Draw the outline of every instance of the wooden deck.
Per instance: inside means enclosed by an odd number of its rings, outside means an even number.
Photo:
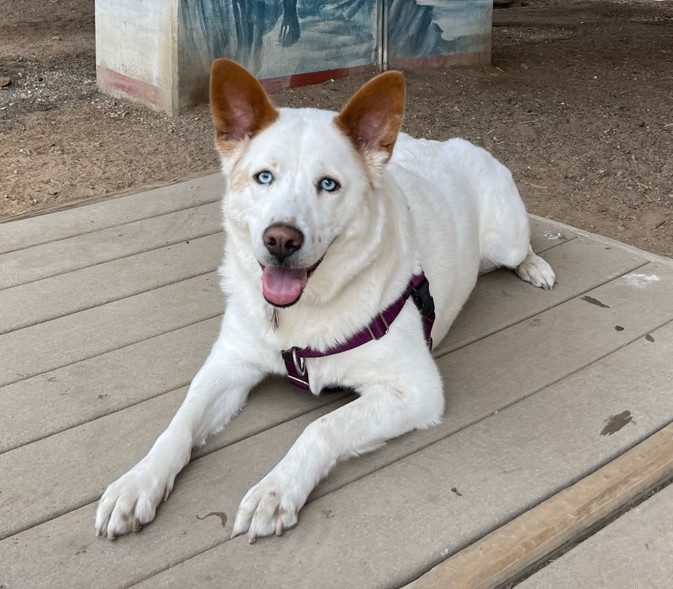
[[[532,288],[505,271],[481,277],[474,294],[436,354],[446,384],[447,408],[442,425],[401,437],[375,453],[341,463],[315,491],[300,515],[299,528],[249,546],[245,538],[229,539],[236,508],[245,491],[272,468],[308,423],[352,398],[335,392],[316,399],[276,378],[267,381],[253,393],[245,410],[227,429],[196,451],[156,521],[137,534],[110,542],[93,536],[95,503],[106,486],[143,456],[174,413],[216,336],[223,307],[216,271],[222,252],[218,176],[208,176],[144,193],[0,225],[0,588],[47,587],[307,587],[368,588],[401,586],[606,464],[673,421],[671,381],[673,350],[673,263],[551,222],[533,218],[533,245],[553,265],[559,282],[551,293]]]

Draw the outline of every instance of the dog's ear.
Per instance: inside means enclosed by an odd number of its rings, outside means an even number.
[[[229,155],[240,141],[253,136],[274,122],[278,118],[278,113],[259,81],[244,68],[230,59],[217,59],[212,63],[210,85],[210,98],[211,112],[216,133],[216,146],[223,155]]]
[[[381,166],[390,159],[403,118],[405,98],[405,83],[402,73],[395,71],[389,71],[375,77],[359,89],[335,119],[336,126],[349,137],[368,163]]]

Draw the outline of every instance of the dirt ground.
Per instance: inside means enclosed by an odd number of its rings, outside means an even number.
[[[404,128],[409,133],[436,139],[461,136],[489,149],[512,170],[530,212],[596,232],[653,252],[673,257],[673,2],[652,0],[520,0],[494,11],[492,66],[406,71],[409,96]],[[0,220],[30,214],[216,170],[208,106],[196,107],[175,118],[96,92],[95,76],[94,0],[0,0],[0,87],[0,108]],[[278,93],[273,98],[281,106],[314,106],[338,109],[365,78],[357,77]]]

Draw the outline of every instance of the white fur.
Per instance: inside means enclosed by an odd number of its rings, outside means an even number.
[[[483,150],[457,138],[443,143],[399,135],[392,160],[383,168],[384,157],[361,156],[333,122],[334,113],[310,109],[281,109],[278,120],[222,160],[228,184],[223,206],[227,242],[221,282],[228,301],[220,335],[202,369],[193,380],[183,405],[145,458],[108,488],[99,503],[95,525],[97,533],[113,538],[151,521],[160,499],[169,495],[176,475],[189,460],[191,448],[224,426],[241,409],[251,388],[267,374],[285,374],[280,351],[294,346],[324,349],[349,337],[400,296],[411,275],[424,268],[438,312],[432,335],[436,344],[443,338],[473,288],[479,273],[500,266],[512,267],[526,282],[551,289],[555,276],[549,265],[530,250],[528,217],[508,170]],[[409,300],[385,337],[341,354],[306,361],[315,395],[326,385],[352,387],[361,397],[309,425],[279,464],[242,498],[232,534],[248,533],[250,541],[296,525],[297,515],[313,488],[341,458],[366,452],[407,431],[438,423],[445,405],[439,372],[425,344],[419,312]],[[300,267],[310,267],[322,258],[297,304],[278,311],[279,325],[275,331],[270,321],[270,308],[262,296],[260,263],[267,263],[261,232],[274,222],[289,222],[304,233],[304,246],[296,253]],[[342,184],[338,193],[318,192],[315,184],[326,175]],[[262,186],[251,178],[262,169],[274,173],[274,183]]]

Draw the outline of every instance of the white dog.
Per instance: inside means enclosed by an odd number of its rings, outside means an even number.
[[[250,541],[294,526],[310,492],[339,459],[376,449],[389,439],[439,422],[444,404],[441,378],[430,352],[431,339],[441,341],[472,290],[479,273],[501,266],[514,269],[523,280],[550,290],[556,278],[550,266],[529,248],[529,219],[509,171],[485,151],[457,138],[444,142],[415,139],[399,133],[404,107],[404,80],[400,72],[384,72],[362,87],[339,114],[313,109],[275,109],[259,82],[235,62],[222,59],[212,64],[211,107],[226,185],[223,207],[226,244],[221,276],[227,303],[220,334],[206,362],[192,382],[183,405],[144,459],[110,486],[100,500],[95,521],[96,533],[112,539],[152,521],[159,501],[168,497],[177,474],[189,462],[191,449],[225,426],[243,406],[250,390],[268,374],[288,375],[291,381],[317,394],[326,386],[351,387],[360,397],[309,425],[278,465],[243,497],[234,523],[233,536],[247,532]]]

